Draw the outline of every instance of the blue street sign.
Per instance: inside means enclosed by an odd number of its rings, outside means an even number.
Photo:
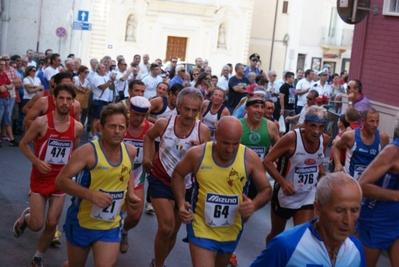
[[[91,31],[92,29],[92,24],[90,23],[78,22],[74,22],[73,25],[73,30],[82,30]]]
[[[78,12],[78,21],[84,22],[88,22],[89,17],[89,13],[88,11],[80,10]]]

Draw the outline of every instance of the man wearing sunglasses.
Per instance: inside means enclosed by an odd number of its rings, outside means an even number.
[[[353,107],[357,110],[358,110],[359,114],[365,110],[371,107],[371,105],[368,99],[363,95],[362,90],[362,84],[359,80],[355,79],[350,81],[349,82],[347,87],[348,101],[348,108]]]
[[[176,70],[175,75],[170,81],[169,83],[169,87],[171,87],[175,84],[177,83],[183,85],[184,85],[185,75],[185,71],[186,71],[183,65],[179,65],[174,69]]]
[[[251,72],[253,72],[257,75],[256,76],[261,74],[261,71],[257,68],[257,64],[260,59],[260,57],[256,52],[249,57],[250,61],[250,64],[247,66],[246,67],[244,72],[244,76],[248,78],[248,74]]]

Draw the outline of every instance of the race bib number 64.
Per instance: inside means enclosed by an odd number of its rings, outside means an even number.
[[[237,195],[224,195],[213,193],[208,192],[206,196],[205,203],[205,222],[208,226],[213,227],[227,227],[233,225],[236,215],[238,208],[239,200]]]

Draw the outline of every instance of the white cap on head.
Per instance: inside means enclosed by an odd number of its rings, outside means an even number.
[[[149,100],[144,97],[140,96],[137,96],[130,98],[130,106],[132,110],[142,113],[147,113],[151,105]]]

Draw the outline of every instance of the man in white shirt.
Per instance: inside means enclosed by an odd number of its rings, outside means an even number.
[[[142,79],[143,83],[145,84],[145,88],[144,97],[148,99],[156,95],[156,88],[159,83],[163,81],[162,78],[163,77],[158,76],[159,72],[160,72],[160,68],[158,64],[153,63],[150,67],[150,75],[149,75]]]
[[[92,81],[93,95],[93,100],[91,104],[92,113],[92,117],[91,132],[94,140],[99,138],[96,136],[97,132],[96,125],[99,121],[102,108],[108,104],[110,90],[114,90],[115,86],[114,85],[115,76],[112,75],[108,78],[105,73],[106,72],[106,68],[102,62],[96,66],[97,75],[94,76]]]
[[[27,67],[28,66],[34,66],[35,68],[37,67],[37,63],[33,60],[34,55],[34,51],[32,49],[28,49],[26,53],[26,55],[28,59]]]
[[[218,79],[217,87],[221,88],[222,89],[227,93],[228,91],[228,87],[230,68],[228,65],[224,65],[222,69],[222,74],[219,80]]]
[[[148,74],[149,74],[148,68],[150,65],[149,60],[149,56],[148,54],[144,54],[142,58],[143,60],[139,65],[142,77],[143,76],[144,76]]]
[[[123,59],[118,62],[118,70],[116,76],[115,85],[115,89],[119,97],[119,101],[125,99],[129,97],[128,90],[128,85],[129,81],[132,77],[133,67],[131,67],[127,68],[127,64],[125,60]]]
[[[48,81],[49,88],[44,88],[44,90],[49,90],[51,86],[51,78],[55,75],[59,73],[59,71],[58,67],[60,66],[61,62],[60,55],[56,53],[52,53],[50,57],[50,66],[49,66],[44,70],[43,74],[44,78]]]
[[[321,70],[323,71],[318,72],[319,80],[313,85],[312,89],[314,89],[318,91],[319,95],[323,95],[330,96],[332,92],[332,89],[330,84],[328,84],[328,70],[326,69]]]
[[[304,78],[297,82],[295,93],[298,97],[298,99],[296,109],[296,114],[300,114],[301,111],[303,107],[306,102],[306,97],[313,84],[313,78],[314,74],[313,70],[309,69],[305,71],[305,78]]]
[[[89,68],[89,73],[87,77],[88,82],[89,80],[89,85],[90,85],[93,78],[96,73],[95,70],[96,65],[98,64],[98,60],[94,58],[93,58],[90,60],[90,64],[91,68]]]

